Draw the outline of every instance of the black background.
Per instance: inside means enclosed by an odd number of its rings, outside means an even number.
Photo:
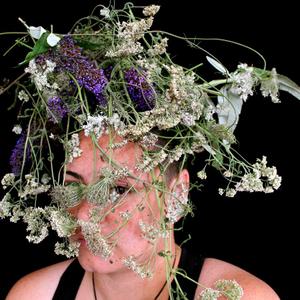
[[[282,187],[276,193],[267,195],[253,194],[243,194],[235,199],[219,197],[216,192],[221,181],[215,173],[211,172],[211,181],[203,188],[203,192],[193,193],[192,198],[197,207],[195,215],[185,226],[192,232],[193,247],[206,255],[222,259],[238,265],[268,282],[283,299],[295,299],[293,295],[297,287],[293,280],[296,276],[290,273],[296,269],[299,262],[296,245],[299,214],[297,210],[299,157],[297,144],[299,139],[298,126],[300,102],[282,91],[281,96],[282,104],[272,104],[270,100],[255,96],[248,100],[244,107],[236,134],[240,143],[238,150],[250,161],[254,161],[257,156],[267,155],[271,164],[275,164],[283,178]],[[299,39],[297,9],[289,0],[278,6],[262,2],[215,2],[205,3],[201,1],[155,1],[162,6],[153,27],[159,29],[192,37],[219,37],[237,41],[259,50],[266,58],[268,68],[276,67],[278,73],[286,75],[300,84]],[[0,299],[4,299],[8,290],[17,279],[31,271],[63,259],[53,254],[53,237],[37,245],[29,244],[25,238],[25,228],[20,224],[10,224],[6,221],[0,220],[1,243],[0,248]],[[101,1],[61,1],[55,0],[50,2],[16,1],[6,2],[6,8],[1,8],[0,31],[24,31],[22,24],[18,22],[17,17],[21,17],[30,25],[41,25],[48,29],[53,23],[55,32],[65,33],[78,18],[88,15],[92,8]],[[231,70],[240,62],[262,66],[261,62],[257,56],[245,49],[225,43],[207,41],[199,44],[214,54]],[[0,97],[0,176],[8,172],[7,160],[14,143],[14,134],[10,131],[14,123],[12,113],[5,111],[12,98],[8,94]],[[200,52],[185,48],[181,44],[171,43],[169,51],[173,54],[177,62],[188,65],[204,62],[205,55]],[[12,79],[22,71],[14,66],[23,59],[23,51],[17,50],[0,60],[0,78],[8,77]],[[0,48],[1,54],[12,44],[13,38],[0,36]],[[202,74],[211,74],[210,67],[202,67]],[[135,1],[136,5],[152,4],[152,1]],[[117,6],[121,7],[125,1],[117,1]]]

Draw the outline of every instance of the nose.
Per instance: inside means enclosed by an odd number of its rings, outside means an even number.
[[[80,220],[87,221],[89,220],[90,212],[90,205],[87,200],[82,200],[77,206],[70,208],[69,207],[69,211],[76,219]]]

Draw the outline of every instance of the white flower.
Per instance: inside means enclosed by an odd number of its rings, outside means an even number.
[[[27,30],[31,36],[31,37],[35,39],[39,39],[46,31],[42,26],[35,27],[33,26],[29,26],[20,18],[18,18],[23,24],[27,29]]]
[[[12,130],[13,133],[14,131],[14,133],[19,135],[20,134],[22,133],[22,127],[19,125],[15,125]]]
[[[151,6],[146,6],[143,10],[144,17],[145,16],[153,16],[159,11],[160,7],[161,6],[155,5],[149,5]]]
[[[91,136],[92,134],[96,134],[95,135],[98,140],[102,135],[104,132],[105,123],[106,117],[105,117],[101,115],[98,115],[94,116],[88,116],[86,123],[86,125],[83,125],[84,132],[85,136]]]
[[[75,134],[72,134],[71,139],[67,142],[66,146],[67,158],[69,163],[73,161],[73,158],[81,157],[82,151],[79,146],[80,145],[79,136],[76,132]]]
[[[20,92],[19,90],[18,96],[19,100],[26,102],[30,101],[29,100],[29,97],[27,93],[23,90],[21,90]]]
[[[197,177],[203,180],[206,179],[207,179],[207,175],[204,169],[202,170],[197,173]]]
[[[240,96],[242,100],[246,101],[249,95],[253,96],[253,90],[255,86],[256,82],[256,80],[253,75],[253,69],[252,67],[248,67],[247,64],[240,64],[237,69],[231,76],[233,83],[230,89],[231,92]]]
[[[106,18],[110,18],[110,10],[108,8],[104,7],[104,8],[100,10],[100,15],[105,17]]]
[[[50,33],[47,38],[47,43],[52,47],[53,47],[57,45],[61,38],[54,34],[55,33]]]
[[[1,181],[1,183],[3,187],[4,190],[7,186],[9,186],[13,185],[15,178],[15,174],[13,173],[8,173],[6,174],[5,174]]]

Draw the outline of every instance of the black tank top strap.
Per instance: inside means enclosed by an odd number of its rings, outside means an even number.
[[[73,300],[75,299],[82,280],[84,275],[85,271],[81,266],[78,261],[78,259],[74,259],[64,272],[61,277],[54,295],[52,299],[53,300]]]
[[[197,255],[186,248],[182,248],[180,260],[178,265],[178,269],[184,272],[187,276],[195,281],[194,282],[178,274],[176,278],[182,290],[185,294],[186,299],[190,300],[194,299],[197,286],[196,281],[197,283],[201,272],[204,261],[204,257],[201,255]],[[171,286],[173,291],[177,291],[175,279],[173,280]]]

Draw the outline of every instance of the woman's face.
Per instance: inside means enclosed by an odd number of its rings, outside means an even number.
[[[116,243],[111,256],[107,259],[92,254],[88,248],[80,230],[71,238],[80,242],[79,261],[86,270],[106,273],[115,271],[125,267],[122,262],[123,259],[130,256],[136,257],[139,262],[145,262],[152,255],[164,249],[164,242],[162,238],[152,241],[145,237],[141,228],[141,223],[159,228],[161,220],[163,205],[158,202],[163,202],[152,185],[153,179],[153,174],[145,173],[141,171],[137,171],[136,166],[142,157],[143,153],[141,147],[137,144],[129,142],[124,146],[118,149],[113,150],[109,149],[110,140],[111,136],[103,135],[98,142],[100,148],[115,162],[122,167],[127,167],[130,173],[139,179],[128,178],[124,178],[119,181],[115,182],[116,190],[122,195],[122,200],[113,207],[110,203],[98,212],[103,217],[99,224],[99,230],[104,237],[109,237],[107,241]],[[101,177],[103,169],[107,168],[109,164],[104,158],[99,149],[97,149],[90,138],[81,134],[80,145],[82,152],[81,156],[68,163],[65,181],[66,183],[79,182],[88,185],[95,183]],[[93,205],[83,198],[79,204],[69,210],[74,217],[80,220],[88,221],[90,217],[90,211]],[[114,136],[113,143],[121,142],[122,138]],[[124,222],[124,214],[130,214],[130,218]],[[154,170],[154,176],[159,176],[158,170]]]

